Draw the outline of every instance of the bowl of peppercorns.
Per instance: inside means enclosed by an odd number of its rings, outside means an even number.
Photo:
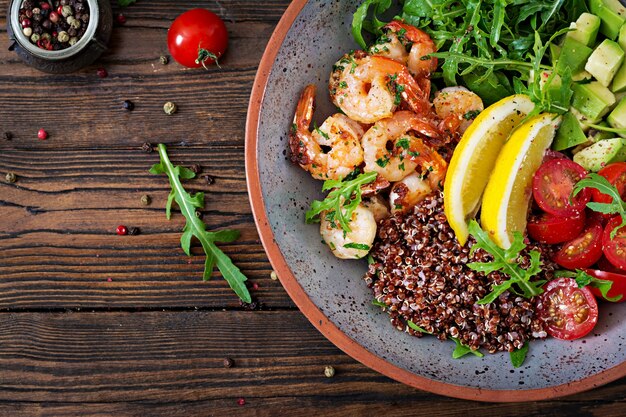
[[[92,63],[106,50],[112,28],[112,15],[110,3],[106,0],[12,0],[9,5],[7,31],[12,42],[10,49],[16,52],[25,63],[44,72],[55,73],[65,73],[72,72]]]

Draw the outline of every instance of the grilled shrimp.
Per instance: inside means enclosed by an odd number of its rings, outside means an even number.
[[[419,114],[431,113],[431,104],[428,99],[429,92],[425,92],[410,74],[407,67],[391,59],[378,56],[368,56],[363,50],[344,55],[334,66],[329,82],[329,90],[332,101],[338,107],[351,119],[366,124],[370,124],[392,115],[403,99],[410,109]]]
[[[365,172],[377,172],[379,176],[391,182],[398,181],[412,173],[420,166],[429,183],[434,190],[439,187],[439,183],[443,181],[447,167],[446,161],[433,149],[424,143],[415,133],[425,136],[429,136],[437,132],[431,121],[408,111],[398,111],[392,117],[378,121],[364,134],[362,141],[364,152]]]
[[[364,131],[360,124],[339,113],[327,118],[320,127],[311,132],[310,127],[314,110],[315,96],[315,85],[308,85],[303,91],[299,100],[294,118],[289,141],[291,152],[291,160],[299,165],[317,179],[340,179],[344,178],[363,162],[363,152],[361,141]],[[329,151],[325,153],[321,146],[329,147]]]
[[[436,95],[433,102],[437,116],[441,118],[443,124],[447,126],[447,131],[457,131],[462,134],[467,129],[474,119],[484,108],[481,98],[476,94],[463,87],[449,87],[441,90]]]
[[[433,192],[433,190],[427,180],[423,179],[422,175],[415,172],[395,183],[394,184],[389,195],[389,199],[392,213],[407,213],[416,205]]]
[[[384,35],[373,45],[368,49],[370,54],[386,57],[407,66],[410,73],[417,78],[429,78],[431,73],[435,71],[437,67],[437,58],[433,57],[427,58],[427,55],[436,52],[436,46],[430,36],[421,30],[413,26],[397,20],[393,20],[383,28]]]
[[[376,221],[373,213],[361,204],[359,204],[352,214],[350,221],[351,232],[345,232],[339,225],[328,220],[325,212],[321,213],[320,232],[323,240],[329,247],[335,256],[342,259],[359,259],[366,256],[373,243],[376,233]]]
[[[384,199],[379,195],[374,195],[370,197],[365,199],[364,199],[362,203],[367,209],[371,211],[374,216],[376,223],[383,219],[390,217],[390,211],[388,205]]]

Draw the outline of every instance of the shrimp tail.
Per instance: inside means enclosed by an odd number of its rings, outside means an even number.
[[[424,173],[427,173],[427,180],[430,187],[434,190],[441,188],[447,171],[448,164],[446,161],[438,152],[427,145],[421,140],[417,139],[412,141],[410,145],[409,159],[421,166]]]
[[[293,163],[304,165],[311,163],[312,157],[309,153],[308,145],[312,142],[309,130],[312,121],[315,104],[316,86],[312,84],[306,86],[303,90],[297,105],[289,136],[290,158]]]

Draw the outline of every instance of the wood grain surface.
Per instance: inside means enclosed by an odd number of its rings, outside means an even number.
[[[485,404],[442,397],[403,386],[355,362],[325,340],[297,310],[278,282],[270,279],[271,269],[256,233],[246,193],[243,150],[246,109],[254,75],[265,45],[289,1],[202,1],[141,0],[124,10],[128,23],[115,27],[109,51],[95,64],[72,75],[48,75],[26,67],[8,49],[5,15],[0,16],[0,243],[0,416],[423,416],[546,416],[550,415],[625,416],[626,378],[577,396],[528,404]],[[143,142],[169,144],[171,160],[182,165],[200,164],[203,173],[185,186],[208,194],[203,218],[212,230],[230,226],[242,230],[241,240],[221,246],[259,289],[251,290],[259,303],[255,311],[245,310],[218,274],[208,282],[201,281],[203,258],[197,247],[189,259],[178,246],[184,219],[176,212],[168,222],[163,211],[169,188],[166,178],[147,173],[159,157],[141,150]],[[191,7],[206,7],[225,19],[230,35],[230,49],[220,65],[209,70],[186,70],[173,62],[161,66],[158,58],[166,53],[166,32],[173,18]],[[120,224],[141,229],[137,236],[117,236],[114,229]],[[165,101],[176,101],[180,111],[167,117],[161,109]],[[123,110],[122,101],[129,99],[137,105],[133,113]],[[326,364],[338,369],[334,379],[323,374]],[[37,130],[44,127],[51,136],[45,141],[37,139]],[[18,175],[15,185],[3,180],[8,171]],[[96,76],[96,68],[105,67],[110,75],[102,79]],[[141,204],[143,194],[153,198],[149,207]],[[223,366],[225,356],[234,359],[231,369]],[[3,132],[12,132],[13,140],[4,140]],[[7,10],[7,0],[0,0],[0,10]],[[215,181],[210,185],[203,176],[210,175]]]

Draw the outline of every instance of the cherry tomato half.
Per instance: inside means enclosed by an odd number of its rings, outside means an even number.
[[[585,213],[584,211],[577,215],[568,217],[556,216],[547,213],[537,216],[531,216],[527,226],[528,233],[531,238],[539,242],[550,244],[562,243],[576,238],[582,231],[585,225]]]
[[[581,338],[587,334],[595,327],[598,317],[598,309],[597,302],[588,287],[579,288],[574,279],[570,278],[558,278],[547,283],[544,289],[544,293],[538,298],[537,307],[537,315],[543,323],[548,334],[556,338],[564,340],[571,340]]]
[[[215,58],[219,58],[225,53],[228,43],[228,33],[224,22],[215,14],[205,9],[198,8],[187,11],[176,18],[168,30],[168,48],[173,58],[182,65],[191,68],[197,68],[203,65],[207,65],[215,62]]]
[[[590,190],[584,188],[572,201],[571,205],[569,201],[574,185],[587,174],[586,170],[578,164],[568,159],[558,158],[548,160],[542,164],[536,172],[533,179],[533,194],[534,198],[541,209],[548,213],[559,216],[570,216],[575,215],[583,211],[591,196]]]
[[[554,255],[554,261],[559,265],[565,268],[570,269],[585,268],[589,267],[598,261],[602,255],[602,240],[603,228],[599,222],[591,220],[581,234],[571,241],[564,243],[560,250]]]
[[[555,150],[548,149],[544,155],[544,157],[543,162],[547,162],[548,160],[555,159],[568,159],[568,157],[564,154],[558,151],[553,151]]]
[[[606,178],[609,182],[616,187],[623,200],[626,200],[626,162],[621,162],[617,163],[613,163],[601,169],[598,174]],[[593,188],[592,193],[592,197],[593,201],[603,203],[611,203],[613,198]]]
[[[605,256],[610,263],[621,270],[626,270],[626,226],[621,227],[612,239],[611,236],[612,231],[622,223],[622,219],[619,215],[612,218],[605,227],[603,235],[603,251]]]
[[[611,281],[613,283],[610,290],[607,294],[607,296],[613,298],[622,295],[622,298],[618,302],[622,302],[626,301],[626,275],[622,274],[614,273],[601,270],[593,269],[583,269],[586,273],[598,279]],[[597,288],[591,287],[590,289],[593,294],[597,297],[603,299],[601,292]]]

